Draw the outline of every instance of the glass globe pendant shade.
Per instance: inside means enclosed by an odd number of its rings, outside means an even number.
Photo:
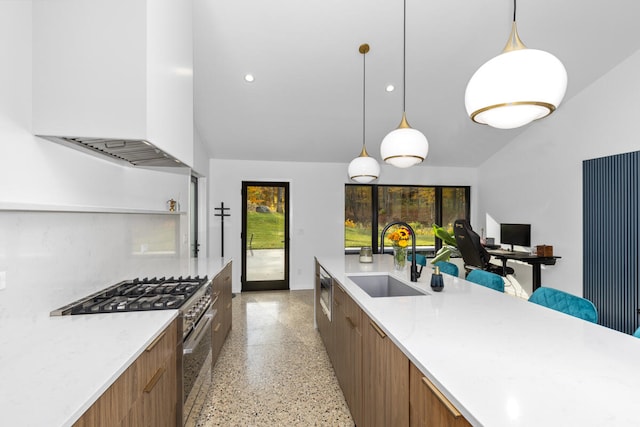
[[[380,167],[375,158],[368,156],[365,148],[363,147],[361,154],[350,162],[348,169],[349,178],[354,181],[360,183],[368,183],[377,179],[380,174]]]
[[[421,132],[410,127],[407,122],[405,113],[403,113],[402,121],[399,127],[386,135],[381,144],[380,149],[382,159],[387,163],[399,168],[407,168],[415,165],[421,162],[427,157],[429,146],[427,139]]]
[[[504,52],[485,63],[474,73],[467,86],[465,94],[465,104],[467,112],[474,122],[502,129],[510,129],[522,126],[551,114],[560,104],[565,94],[567,85],[567,72],[560,60],[550,53],[540,50],[526,48],[519,39],[514,23],[510,42]]]

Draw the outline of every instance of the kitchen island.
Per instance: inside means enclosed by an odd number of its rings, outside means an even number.
[[[425,268],[417,284],[408,281],[408,271],[392,274],[428,295],[381,298],[372,298],[350,279],[349,275],[371,275],[392,271],[392,257],[376,255],[372,264],[359,264],[357,256],[317,257],[318,263],[327,271],[346,293],[419,370],[462,414],[470,424],[489,426],[635,426],[640,424],[640,417],[635,409],[640,392],[640,340],[632,337],[463,280],[444,275],[445,288],[440,294],[430,290],[430,269]]]
[[[162,333],[178,315],[178,310],[164,310],[51,317],[49,312],[114,283],[93,282],[86,278],[73,278],[38,277],[35,273],[32,279],[25,279],[23,283],[13,283],[0,293],[0,410],[3,426],[71,426]],[[224,259],[188,259],[178,260],[159,257],[135,260],[144,274],[155,275],[196,275],[214,277],[229,261]]]

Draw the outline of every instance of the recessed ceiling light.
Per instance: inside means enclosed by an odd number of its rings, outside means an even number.
[[[393,92],[395,88],[394,85],[390,84],[388,85],[387,85],[385,89],[387,93],[388,92]]]
[[[182,67],[178,67],[174,69],[175,74],[182,76],[192,76],[193,74],[193,70],[190,68]]]
[[[254,80],[254,76],[251,74],[246,74],[244,77],[245,81],[248,82],[253,82]]]

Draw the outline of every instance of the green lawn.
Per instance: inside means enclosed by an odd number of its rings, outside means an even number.
[[[345,247],[354,247],[371,246],[371,231],[359,228],[345,227]]]
[[[345,247],[350,248],[366,246],[371,246],[371,231],[372,230],[358,227],[345,227]],[[435,240],[432,229],[428,229],[424,234],[417,234],[416,243],[417,246],[435,246]],[[385,239],[385,246],[391,246],[391,242],[389,239]]]
[[[261,213],[249,211],[247,214],[247,244],[251,243],[251,249],[277,249],[284,248],[284,214],[274,212],[268,213]]]
[[[284,248],[284,215],[279,213],[260,213],[253,211],[247,212],[247,243],[251,242],[251,249],[277,249]],[[359,248],[363,246],[371,246],[371,230],[359,227],[345,227],[345,247],[352,248]],[[419,246],[433,246],[435,242],[432,229],[428,228],[423,232],[418,232],[416,244]],[[385,246],[391,246],[391,241],[385,238]]]

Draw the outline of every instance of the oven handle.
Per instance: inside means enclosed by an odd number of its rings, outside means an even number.
[[[195,349],[198,345],[204,336],[203,332],[208,329],[216,314],[217,314],[217,310],[213,310],[212,308],[209,308],[193,331],[187,342],[185,342],[183,349],[183,355],[191,354]]]

